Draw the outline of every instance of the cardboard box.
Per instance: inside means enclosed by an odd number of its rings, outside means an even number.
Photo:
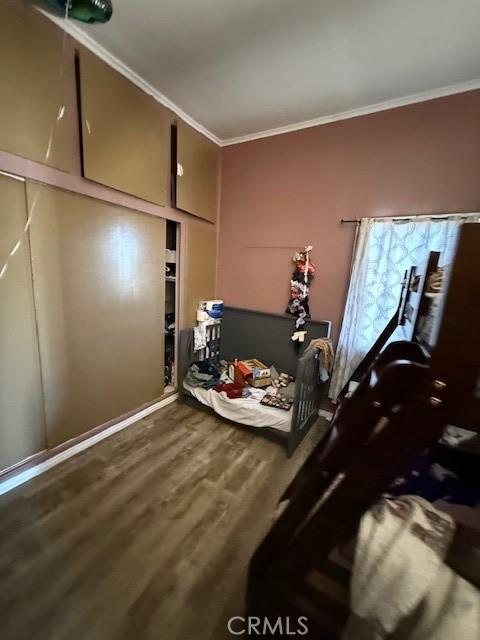
[[[258,388],[265,388],[271,385],[271,381],[272,382],[270,377],[259,378],[255,379],[251,377],[248,377],[247,380],[248,384],[253,387]]]
[[[237,383],[247,382],[251,386],[257,388],[267,387],[271,385],[271,373],[270,368],[257,359],[252,359],[241,361],[236,361],[229,366],[229,377]]]
[[[270,368],[257,359],[253,358],[252,359],[241,361],[239,364],[244,366],[247,371],[247,377],[251,376],[255,380],[263,378],[271,378],[271,373]]]
[[[264,388],[271,385],[271,373],[270,368],[257,359],[254,358],[242,361],[238,365],[243,373],[248,384],[253,387],[258,388]]]

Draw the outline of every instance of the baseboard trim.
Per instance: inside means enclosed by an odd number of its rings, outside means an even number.
[[[154,412],[172,403],[178,399],[179,393],[173,393],[116,423],[102,430],[95,433],[88,437],[57,453],[53,452],[52,456],[37,463],[23,470],[21,468],[11,476],[0,482],[0,496],[27,482],[72,457],[131,425]]]

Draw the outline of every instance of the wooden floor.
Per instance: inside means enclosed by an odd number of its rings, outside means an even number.
[[[252,552],[268,528],[279,495],[325,429],[326,422],[320,418],[290,461],[280,446],[204,412],[174,403],[0,498],[0,639],[5,640],[176,640],[231,639],[225,628],[228,616],[242,614],[246,567]]]

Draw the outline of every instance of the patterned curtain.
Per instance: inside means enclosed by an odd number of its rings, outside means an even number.
[[[392,316],[397,306],[404,274],[412,265],[423,267],[430,251],[441,251],[440,266],[449,264],[453,258],[457,235],[461,224],[480,220],[480,214],[454,215],[444,218],[418,217],[414,219],[362,219],[359,227],[351,278],[330,388],[330,397],[335,400],[352,373],[373,344]],[[394,335],[391,340],[402,338]]]

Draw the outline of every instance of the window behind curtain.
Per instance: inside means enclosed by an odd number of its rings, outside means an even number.
[[[414,265],[422,269],[431,250],[441,252],[440,267],[449,264],[453,259],[459,227],[465,221],[479,221],[480,215],[466,216],[456,215],[445,218],[433,218],[419,217],[407,220],[362,219],[359,232],[351,279],[338,347],[335,367],[329,397],[336,398],[353,371],[371,347],[392,316],[398,304],[404,272]],[[400,334],[393,336],[393,340],[402,338]]]

